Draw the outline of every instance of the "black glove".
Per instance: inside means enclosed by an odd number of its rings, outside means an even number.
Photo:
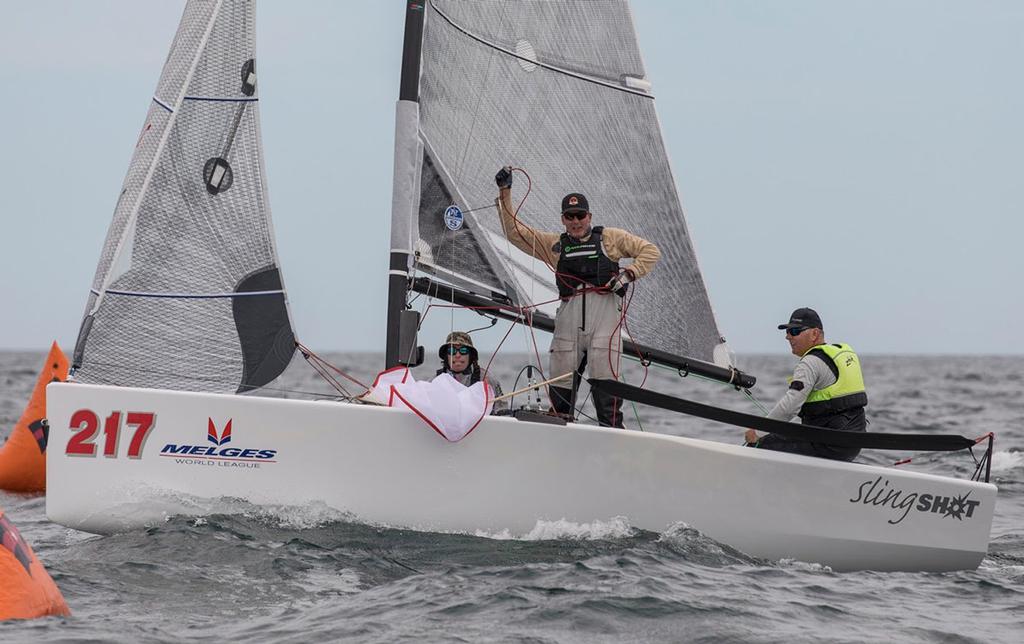
[[[500,169],[495,176],[495,182],[499,188],[511,188],[512,182],[512,174],[510,166],[505,166]]]

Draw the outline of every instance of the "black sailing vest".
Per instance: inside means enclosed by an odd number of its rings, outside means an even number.
[[[586,241],[578,241],[564,232],[551,250],[559,253],[555,279],[559,295],[563,299],[571,298],[578,287],[587,285],[604,286],[621,271],[618,262],[612,260],[605,255],[602,240],[603,226],[592,227],[590,238]],[[627,287],[623,287],[616,294],[625,295]]]

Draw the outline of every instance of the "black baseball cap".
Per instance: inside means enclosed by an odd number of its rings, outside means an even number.
[[[810,308],[797,308],[791,315],[788,322],[777,327],[780,330],[795,328],[812,328],[823,329],[822,323],[820,317],[817,312]]]
[[[583,194],[577,193],[570,193],[563,198],[561,206],[561,211],[563,214],[569,212],[589,212],[589,205],[587,199]]]

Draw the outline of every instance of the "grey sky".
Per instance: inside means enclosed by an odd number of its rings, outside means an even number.
[[[1024,309],[1017,280],[1021,277],[1023,126],[1024,3],[1016,0],[788,1],[633,1],[634,13],[669,152],[720,327],[738,352],[783,352],[786,346],[775,326],[796,306],[817,307],[832,338],[847,341],[865,353],[1021,353],[1017,331]],[[130,0],[0,2],[0,303],[0,347],[42,349],[54,338],[71,349],[98,256],[127,165],[181,12],[182,3]],[[395,103],[398,85],[404,2],[263,2],[258,6],[261,115],[270,195],[283,272],[300,338],[313,348],[382,350]],[[428,324],[428,344],[448,330],[450,320],[439,315]],[[484,345],[497,341],[503,330],[479,334]],[[480,318],[469,314],[455,325],[479,326]]]

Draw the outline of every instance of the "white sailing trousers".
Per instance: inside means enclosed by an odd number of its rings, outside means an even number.
[[[621,341],[621,330],[619,324],[623,299],[616,294],[591,291],[581,294],[561,303],[556,313],[554,333],[550,349],[549,372],[551,378],[575,371],[585,357],[590,377],[611,380],[620,369]],[[557,386],[570,387],[569,381]]]

